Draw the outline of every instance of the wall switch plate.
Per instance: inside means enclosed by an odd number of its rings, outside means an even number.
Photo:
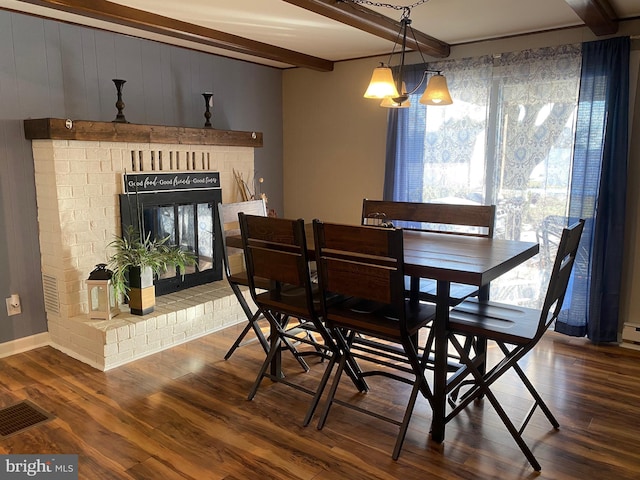
[[[16,315],[21,313],[21,304],[19,303],[16,305],[12,304],[12,298],[10,297],[6,299],[7,312],[8,316],[11,316]]]

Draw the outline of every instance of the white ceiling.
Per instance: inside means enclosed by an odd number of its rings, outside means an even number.
[[[160,15],[328,60],[337,61],[385,54],[391,51],[394,43],[280,0],[110,0],[114,3]],[[583,25],[584,23],[565,0],[431,0],[411,10],[412,25],[414,29],[452,45],[521,34]],[[286,69],[292,65],[204,45],[198,45],[183,39],[177,39],[56,10],[20,0],[0,0],[0,8],[7,8],[158,40]],[[608,0],[618,19],[640,18],[640,0]],[[367,7],[395,20],[400,21],[401,12],[391,8]],[[384,3],[401,6],[412,4],[412,0],[390,0]]]

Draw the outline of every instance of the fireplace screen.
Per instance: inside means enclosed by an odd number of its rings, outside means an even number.
[[[197,264],[187,267],[187,271],[181,273],[172,267],[155,279],[156,295],[162,295],[190,287],[222,279],[222,260],[216,229],[217,204],[221,201],[221,188],[192,189],[169,191],[140,191],[120,195],[120,209],[123,229],[130,225],[143,229],[144,234],[150,233],[152,237],[160,239],[168,237],[168,242],[194,254]],[[132,177],[143,177],[143,175],[128,175],[126,181],[133,182]],[[145,176],[157,179],[158,175]],[[144,186],[144,181],[139,182]]]

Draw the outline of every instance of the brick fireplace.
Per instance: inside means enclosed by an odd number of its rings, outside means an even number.
[[[246,178],[254,178],[254,148],[262,147],[262,134],[258,132],[243,132],[102,122],[49,119],[24,120],[25,136],[31,140],[34,159],[42,274],[46,310],[51,346],[100,370],[106,370],[237,323],[247,320],[225,281],[214,282],[158,297],[155,312],[145,316],[131,315],[126,305],[121,308],[121,313],[110,321],[89,320],[85,280],[96,264],[107,261],[107,244],[120,232],[119,196],[122,192],[122,173],[156,172],[219,171],[223,203],[241,200],[232,170],[240,171]]]

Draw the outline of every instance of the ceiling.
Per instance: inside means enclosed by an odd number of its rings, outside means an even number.
[[[331,70],[337,61],[387,54],[392,50],[399,28],[401,9],[358,5],[344,0],[12,0],[0,0],[0,8],[23,12],[156,40],[280,68],[297,66],[321,70]],[[640,19],[640,0],[429,0],[412,8],[410,17],[423,53],[434,58],[445,58],[451,46],[483,40],[586,25],[598,35],[616,33],[620,20]],[[386,2],[369,2],[397,6],[408,6],[421,0],[390,0]]]

